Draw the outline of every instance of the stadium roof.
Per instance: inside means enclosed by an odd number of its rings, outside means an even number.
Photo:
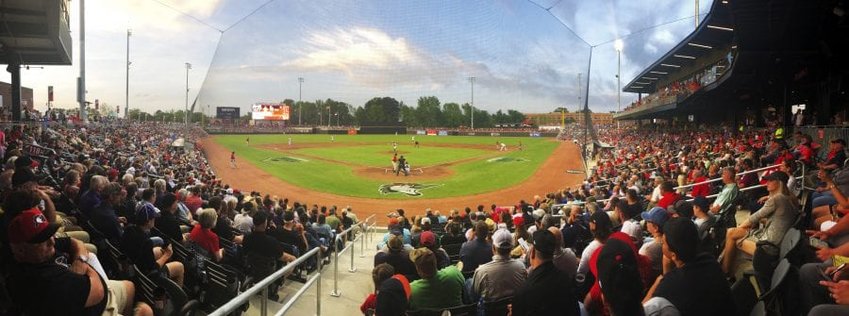
[[[701,62],[700,58],[715,52],[714,50],[724,48],[731,44],[734,34],[728,1],[717,1],[713,2],[712,7],[698,27],[677,45],[651,65],[645,69],[623,88],[623,92],[644,93],[650,93],[656,90],[658,82],[675,75],[681,70]]]
[[[771,105],[786,106],[797,103],[828,104],[823,94],[832,93],[845,93],[845,89],[832,85],[842,77],[849,76],[849,59],[843,58],[849,51],[849,42],[846,37],[849,21],[839,13],[845,12],[844,5],[837,0],[820,1],[774,0],[766,3],[760,0],[728,0],[728,3],[714,2],[708,17],[697,29],[663,57],[647,68],[622,91],[652,93],[656,91],[655,82],[643,89],[633,89],[633,84],[641,78],[672,58],[698,48],[687,44],[699,40],[715,39],[719,31],[725,31],[716,27],[720,16],[730,24],[726,49],[733,52],[735,57],[729,68],[713,82],[702,87],[689,95],[682,95],[653,106],[617,113],[614,118],[621,119],[669,118],[681,114],[701,113],[703,117],[719,117],[729,113],[740,113],[743,108],[763,108]],[[720,52],[705,52],[690,61],[692,74],[703,69],[697,69],[709,65]],[[689,73],[670,73],[671,79],[680,79],[688,77]],[[828,92],[816,89],[823,83],[832,83]],[[668,83],[670,78],[655,80],[663,84]]]
[[[0,64],[41,65],[70,65],[72,44],[69,25],[69,0],[5,0],[0,7]]]

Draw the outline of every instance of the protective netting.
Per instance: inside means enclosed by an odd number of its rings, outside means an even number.
[[[196,103],[198,107],[239,106],[245,114],[252,103],[299,100],[299,87],[303,101],[331,99],[359,107],[373,97],[389,96],[413,107],[422,96],[437,96],[441,102],[469,103],[472,97],[470,77],[474,77],[474,101],[476,108],[493,112],[499,109],[516,109],[523,112],[549,112],[563,105],[573,111],[583,106],[583,93],[579,94],[578,73],[582,74],[582,87],[586,87],[589,46],[595,45],[589,87],[589,107],[597,113],[616,109],[617,54],[612,40],[634,33],[624,40],[622,76],[623,83],[671,47],[692,30],[693,20],[693,4],[676,1],[516,1],[295,1],[275,0],[223,31]],[[622,103],[627,104],[637,96],[622,94]],[[702,1],[703,13],[710,6],[709,1]]]

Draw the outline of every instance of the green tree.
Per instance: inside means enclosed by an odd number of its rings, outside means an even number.
[[[553,112],[559,113],[563,112],[565,113],[569,113],[569,110],[565,107],[557,107]]]
[[[395,126],[399,124],[399,118],[401,104],[393,98],[389,97],[375,97],[367,102],[363,107],[364,112],[361,117],[358,117],[358,120],[361,125],[382,126]]]
[[[465,120],[461,109],[459,104],[455,103],[447,103],[443,105],[442,115],[443,119],[443,126],[450,127],[457,127],[462,126]]]
[[[437,127],[444,126],[442,120],[442,116],[439,99],[434,96],[430,96],[426,97],[420,97],[418,100],[418,105],[416,109],[416,115],[420,124],[424,127]]]
[[[514,110],[507,110],[507,115],[509,119],[509,123],[516,124],[520,124],[524,123],[525,119],[525,115],[522,113],[518,111]]]
[[[403,105],[400,109],[400,117],[403,124],[408,127],[422,127],[422,125],[419,121],[417,116],[416,109],[407,105]]]

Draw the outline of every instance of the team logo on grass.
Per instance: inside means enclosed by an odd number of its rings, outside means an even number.
[[[265,162],[287,162],[291,163],[300,162],[307,162],[308,160],[300,158],[288,156],[281,156],[279,157],[269,157],[263,160]]]
[[[517,162],[527,162],[528,160],[524,158],[514,157],[494,157],[496,158],[491,158],[486,161],[492,163],[494,162],[496,163]]]
[[[379,192],[384,195],[388,194],[397,193],[405,194],[409,196],[421,196],[422,194],[420,190],[436,187],[442,184],[430,184],[408,183],[393,183],[391,184],[384,184],[379,187]]]

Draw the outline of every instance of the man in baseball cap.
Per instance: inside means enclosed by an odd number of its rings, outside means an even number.
[[[10,243],[23,243],[38,244],[46,241],[53,236],[60,226],[55,223],[49,223],[44,214],[37,208],[33,208],[23,212],[15,217],[9,224],[8,231]]]
[[[471,299],[476,302],[481,295],[485,301],[496,301],[502,298],[513,296],[516,290],[522,287],[527,277],[527,273],[523,263],[518,260],[510,258],[510,252],[514,247],[512,234],[506,229],[502,228],[495,231],[492,236],[492,250],[493,256],[492,261],[481,265],[476,269],[472,281]]]
[[[109,312],[126,313],[132,311],[134,286],[132,282],[105,280],[88,261],[96,256],[88,253],[82,242],[68,238],[52,238],[59,226],[49,222],[43,213],[37,208],[31,208],[20,213],[9,222],[8,231],[9,246],[14,259],[8,279],[8,287],[15,290],[8,293],[12,301],[26,315],[96,315]],[[148,305],[138,304],[135,310],[137,315],[154,315]],[[58,251],[69,254],[63,257],[66,264],[58,264],[60,257],[53,258]],[[50,298],[47,304],[44,298]]]
[[[663,265],[662,266],[663,256],[661,239],[663,235],[663,228],[666,222],[669,218],[669,213],[664,209],[659,207],[655,207],[650,210],[641,214],[642,218],[646,223],[646,230],[652,235],[652,239],[645,242],[641,249],[641,253],[647,254],[652,264],[652,268],[656,271],[662,271]]]

